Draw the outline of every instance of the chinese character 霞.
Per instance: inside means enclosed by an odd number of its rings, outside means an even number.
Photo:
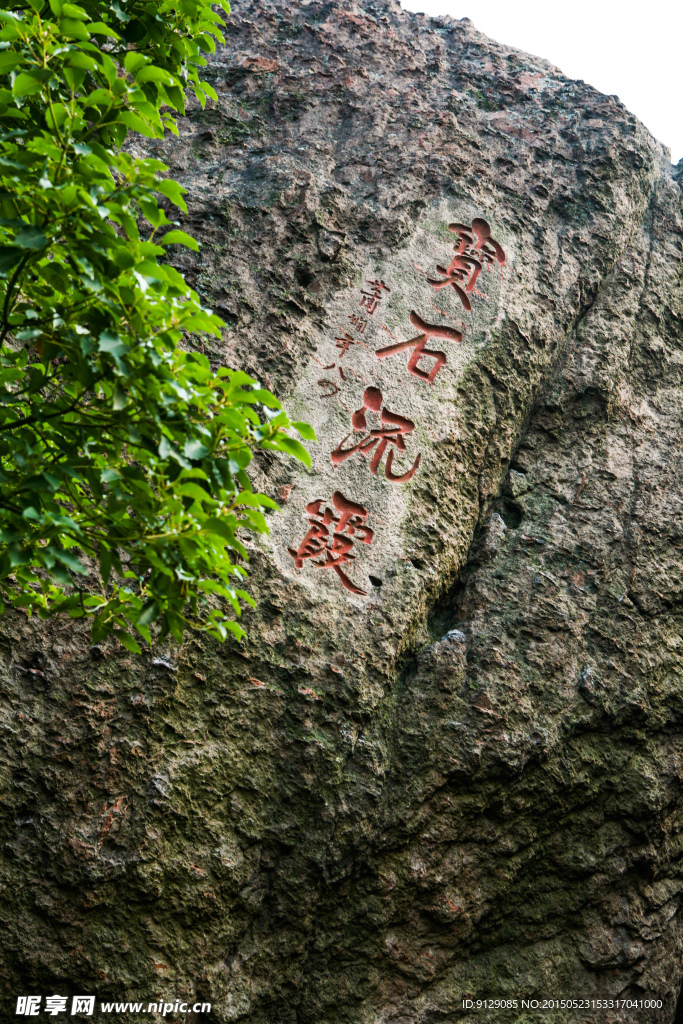
[[[460,343],[463,337],[461,332],[453,328],[428,324],[415,312],[411,311],[410,318],[412,325],[420,332],[418,336],[406,342],[399,343],[376,350],[375,355],[381,359],[403,350],[414,349],[406,365],[410,373],[426,381],[431,384],[441,368],[447,361],[446,353],[439,350],[430,350],[425,347],[427,340],[433,337]],[[422,358],[430,358],[434,360],[434,365],[428,373],[418,368],[418,364]]]
[[[55,1016],[60,1013],[65,1012],[67,1007],[67,997],[63,997],[56,995],[46,997],[45,1006],[45,1013]]]
[[[363,407],[352,414],[351,423],[354,432],[368,432],[359,442],[345,450],[343,446],[351,435],[347,435],[331,455],[332,464],[337,466],[356,453],[363,457],[374,449],[373,456],[369,466],[371,474],[376,475],[387,448],[392,445],[387,455],[384,469],[385,477],[392,482],[403,482],[411,480],[420,465],[420,455],[418,454],[410,470],[400,475],[394,473],[392,469],[395,450],[402,454],[406,449],[404,437],[415,429],[413,421],[382,408],[383,397],[381,391],[374,387],[369,387],[364,390]],[[381,420],[382,428],[368,429],[366,411],[373,411]]]
[[[95,997],[93,996],[75,996],[73,997],[71,1014],[73,1015],[80,1012],[86,1015],[92,1015],[94,1011]]]
[[[39,1015],[41,1002],[41,996],[21,996],[17,998],[16,1015],[35,1016]]]
[[[335,570],[343,587],[353,593],[364,596],[366,592],[357,587],[343,570],[341,565],[353,563],[356,556],[350,553],[355,540],[371,545],[374,535],[374,531],[364,524],[369,511],[363,506],[344,497],[338,490],[332,494],[332,503],[338,515],[327,506],[323,511],[324,499],[313,501],[306,506],[306,511],[309,515],[309,530],[297,550],[288,548],[298,570],[302,568],[305,560],[321,558],[311,563],[317,568]]]
[[[361,288],[362,297],[359,306],[364,307],[368,315],[372,316],[376,310],[381,299],[383,289],[390,293],[390,290],[386,284],[379,280],[371,280],[366,282],[371,288],[370,292]]]
[[[506,258],[503,249],[491,236],[491,230],[487,221],[475,217],[470,227],[459,223],[450,224],[448,229],[458,235],[458,242],[454,248],[454,256],[447,268],[437,265],[436,270],[443,277],[438,279],[428,278],[429,283],[437,290],[449,286],[454,288],[466,310],[471,312],[471,304],[469,296],[475,288],[476,281],[483,267],[491,267],[496,261],[502,268]]]

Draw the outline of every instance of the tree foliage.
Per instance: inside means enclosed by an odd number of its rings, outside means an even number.
[[[90,616],[95,641],[113,632],[129,650],[139,650],[133,629],[149,641],[151,624],[179,639],[188,624],[222,638],[243,633],[234,619],[249,596],[240,586],[246,554],[237,530],[267,531],[262,509],[276,507],[270,498],[253,492],[246,470],[253,448],[275,449],[310,463],[304,447],[287,432],[292,426],[306,439],[314,436],[307,424],[290,423],[276,398],[244,373],[212,366],[187,340],[198,332],[219,335],[222,323],[164,260],[167,245],[179,244],[198,249],[197,243],[170,221],[162,205],[186,211],[182,190],[159,160],[135,158],[121,148],[130,130],[154,138],[176,129],[174,110],[182,114],[188,88],[204,104],[215,92],[199,75],[224,23],[207,0],[84,0],[80,3],[32,0],[0,10],[0,588],[5,601],[43,615]]]

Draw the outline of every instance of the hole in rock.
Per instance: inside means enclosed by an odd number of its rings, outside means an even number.
[[[297,281],[302,287],[306,287],[312,283],[316,275],[306,266],[299,266],[295,272],[295,277]]]
[[[517,529],[521,524],[524,517],[524,511],[520,504],[508,498],[502,497],[496,504],[496,510],[503,520],[507,529]]]
[[[372,586],[378,588],[383,585],[383,581],[377,577],[370,574],[368,577]]]

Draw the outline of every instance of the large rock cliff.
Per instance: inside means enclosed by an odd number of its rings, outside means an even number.
[[[256,459],[257,485],[281,500],[267,543],[252,548],[251,569],[258,610],[245,616],[249,640],[223,647],[195,638],[136,660],[69,623],[35,623],[16,613],[2,620],[0,765],[3,1019],[14,1019],[14,998],[26,990],[136,1000],[206,1000],[214,1006],[204,1021],[270,1024],[429,1024],[465,1019],[464,999],[519,1001],[474,1015],[495,1022],[541,1020],[521,999],[603,1000],[601,1005],[549,1008],[543,1021],[673,1022],[683,975],[683,661],[683,322],[681,190],[667,154],[623,106],[544,62],[493,43],[465,22],[403,14],[395,1],[246,0],[234,7],[226,43],[206,68],[220,101],[188,113],[179,139],[149,145],[189,190],[188,226],[203,241],[200,255],[174,254],[192,284],[229,326],[208,351],[216,363],[248,369],[317,429],[311,472],[270,456]]]

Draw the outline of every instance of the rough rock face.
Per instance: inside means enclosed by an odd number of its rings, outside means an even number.
[[[222,647],[194,639],[136,661],[112,646],[90,647],[83,629],[10,617],[2,623],[2,960],[6,1018],[21,992],[93,993],[118,1000],[206,1000],[214,1005],[206,1021],[263,1024],[423,1024],[464,1019],[463,999],[518,999],[518,1006],[480,1012],[480,1020],[540,1020],[520,999],[601,999],[601,1006],[549,1009],[544,1021],[674,1021],[683,975],[683,703],[681,599],[683,592],[683,222],[680,187],[666,154],[622,105],[538,60],[496,45],[465,21],[429,20],[402,12],[392,0],[358,3],[249,0],[235,5],[226,45],[206,69],[220,102],[189,114],[180,137],[156,148],[189,190],[189,227],[204,241],[200,259],[180,251],[176,261],[230,327],[212,357],[254,372],[318,430],[311,473],[270,457],[258,460],[258,485],[282,499],[269,542],[252,552],[253,585],[260,607],[247,617],[248,642]]]

